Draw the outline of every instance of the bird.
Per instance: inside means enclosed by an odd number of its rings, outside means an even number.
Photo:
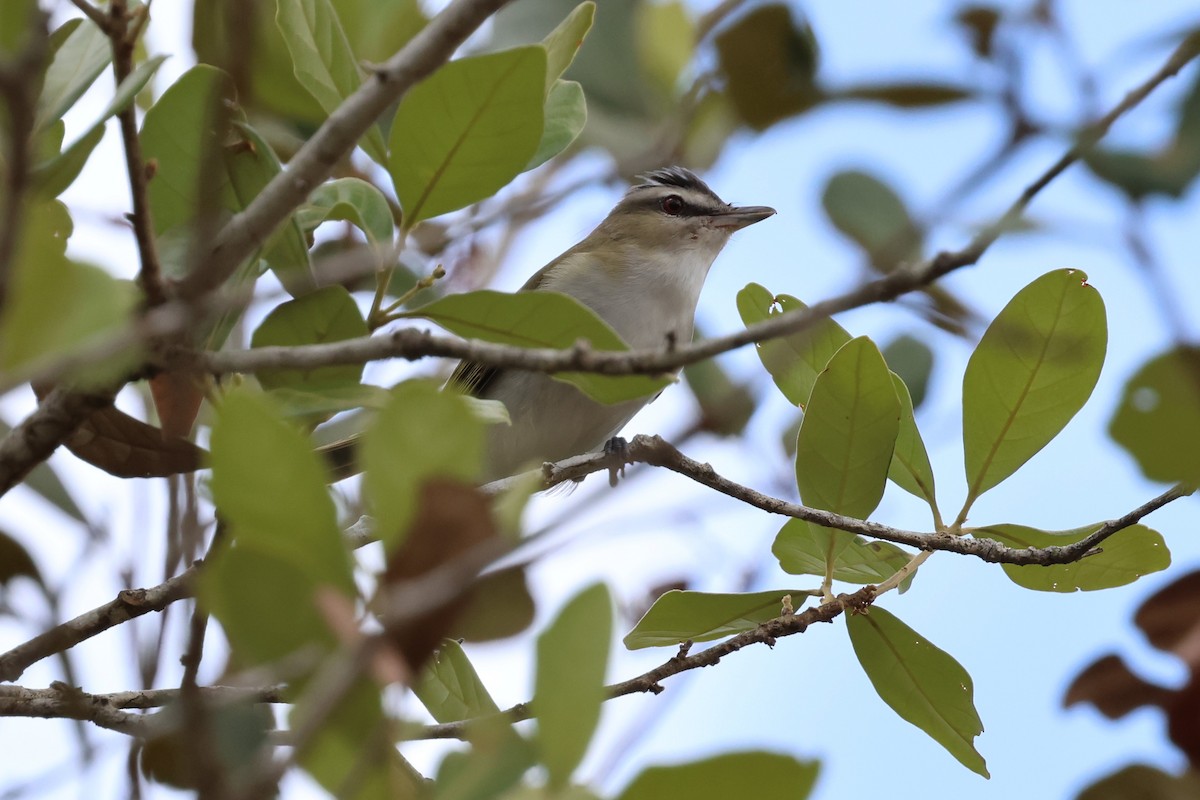
[[[734,206],[722,200],[699,176],[684,167],[672,166],[645,172],[590,234],[536,272],[518,291],[552,291],[569,295],[596,313],[633,349],[663,348],[691,342],[699,297],[709,270],[733,233],[777,213],[768,206]],[[503,401],[511,423],[489,425],[481,478],[485,482],[507,477],[528,468],[601,449],[654,397],[645,397],[610,405],[593,400],[574,386],[540,373],[492,367],[464,360],[453,372],[445,388],[480,398]],[[336,474],[347,454],[327,451]]]

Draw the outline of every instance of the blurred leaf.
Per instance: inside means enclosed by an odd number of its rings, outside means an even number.
[[[751,796],[756,800],[803,800],[811,794],[819,773],[819,762],[798,760],[790,756],[765,752],[746,751],[722,754],[698,761],[670,766],[653,766],[642,771],[619,796],[618,800],[662,800],[666,798],[687,798],[691,800],[726,800],[730,798]],[[751,785],[753,792],[746,792]]]
[[[1187,772],[1180,775],[1171,775],[1154,766],[1134,764],[1122,768],[1087,787],[1077,796],[1076,800],[1191,800],[1200,795],[1200,776]]]
[[[254,128],[239,120],[233,125],[242,138],[241,142],[223,148],[224,163],[238,208],[246,208],[284,168],[268,142]],[[308,252],[308,243],[294,215],[290,215],[269,237],[259,252],[286,290],[295,297],[312,291],[315,283],[313,269]],[[212,341],[209,345],[215,348],[223,342],[223,335],[220,341]],[[237,312],[231,312],[228,317],[235,317]]]
[[[328,286],[298,298],[280,304],[271,311],[255,331],[251,340],[251,347],[290,346],[330,343],[368,336],[369,331],[358,305],[342,286]],[[363,368],[362,364],[348,364],[308,369],[283,369],[261,370],[257,373],[258,381],[267,389],[285,388],[320,393],[326,390],[338,391],[357,388],[361,382]]]
[[[545,36],[542,42],[547,54],[545,91],[548,98],[559,81],[558,80],[571,65],[579,51],[588,32],[591,28],[595,17],[596,5],[592,0],[586,0],[574,8],[561,23]]]
[[[384,407],[391,394],[383,387],[367,384],[337,386],[326,386],[313,391],[283,387],[272,389],[270,394],[285,416],[305,418],[319,417],[327,418],[338,412],[362,408],[377,409]]]
[[[864,172],[850,170],[837,173],[830,178],[823,192],[822,202],[827,215],[837,229],[864,249],[874,267],[881,272],[891,272],[901,264],[919,258],[923,244],[923,234],[914,222],[903,201],[895,191],[882,181]]]
[[[535,602],[529,588],[525,569],[521,567],[511,567],[490,571],[479,577],[475,583],[471,594],[466,599],[463,611],[452,624],[451,635],[467,642],[487,642],[512,637],[525,630],[533,623],[535,612]],[[493,516],[499,516],[493,506]],[[497,519],[497,525],[503,524],[501,520]]]
[[[416,512],[419,488],[431,478],[444,478],[470,483],[478,475],[484,445],[482,424],[461,397],[451,392],[440,392],[435,385],[422,381],[406,381],[392,388],[390,400],[362,436],[361,463],[365,470],[363,490],[377,523],[376,529],[389,553],[394,552],[402,543]]]
[[[834,560],[832,572],[833,579],[855,584],[881,583],[907,564],[911,556],[897,546],[887,542],[873,541],[847,534],[847,543]],[[790,519],[779,531],[772,546],[772,553],[777,558],[782,569],[790,574],[808,574],[824,577],[827,567],[826,551],[828,536],[820,527],[799,519]],[[901,592],[906,591],[911,580],[911,576],[902,584]]]
[[[269,707],[245,702],[216,704],[211,708],[208,722],[212,727],[213,754],[224,772],[225,780],[235,786],[245,786],[260,747],[266,744],[268,733],[273,727],[273,718]],[[196,789],[205,784],[197,772],[199,764],[195,756],[195,733],[182,724],[183,713],[177,702],[159,712],[172,724],[160,726],[168,732],[145,739],[138,751],[138,766],[142,774],[151,781],[182,789]]]
[[[728,95],[743,120],[754,129],[761,130],[782,119],[803,112],[821,101],[822,95],[815,82],[818,62],[818,50],[815,35],[807,24],[797,26],[789,6],[773,3],[755,8],[722,31],[715,39],[721,70],[728,81]]]
[[[1161,151],[1148,154],[1135,151],[1093,148],[1086,151],[1083,158],[1084,163],[1095,176],[1119,189],[1132,199],[1137,200],[1156,194],[1174,198],[1181,198],[1200,171],[1200,160],[1190,148],[1169,147]]]
[[[5,588],[16,577],[27,577],[41,585],[42,579],[36,564],[27,549],[19,542],[4,532],[0,530],[0,589]]]
[[[108,37],[92,21],[82,21],[75,26],[57,48],[47,69],[38,101],[34,126],[36,130],[62,117],[75,103],[99,76],[111,61],[112,53]]]
[[[452,640],[444,640],[435,655],[426,665],[421,675],[412,687],[414,693],[437,722],[442,723],[464,720],[499,713],[500,709],[491,697],[460,644]]]
[[[781,616],[784,612],[784,597],[791,594],[791,608],[798,609],[807,598],[807,593],[793,590],[777,590],[752,593],[733,593],[719,594],[690,591],[671,590],[661,595],[623,640],[626,647],[631,650],[659,646],[675,646],[687,641],[699,642],[715,640],[753,629],[763,622]]]
[[[64,254],[67,234],[62,228],[62,206],[45,204],[26,209],[26,223],[18,239],[11,269],[7,304],[0,315],[0,369],[9,373],[35,369],[39,361],[60,358],[78,350],[102,336],[113,334],[129,322],[137,304],[137,292],[132,283],[115,279],[102,269],[70,260]],[[128,351],[101,362],[80,365],[71,377],[77,381],[98,382],[110,379],[137,361],[140,348],[130,347]]]
[[[537,741],[541,759],[548,773],[548,784],[551,789],[560,789],[568,784],[572,774],[584,756],[600,717],[601,706],[605,697],[604,682],[608,659],[612,624],[612,601],[604,584],[595,584],[577,595],[561,610],[553,623],[539,636],[537,644],[537,664],[533,708],[538,721]]]
[[[342,178],[323,183],[312,192],[304,205],[297,210],[297,219],[304,233],[310,233],[321,223],[332,220],[349,221],[363,231],[372,246],[388,245],[392,242],[394,231],[393,217],[386,198],[378,188],[363,180],[356,178]]]
[[[1004,480],[1051,441],[1085,403],[1099,377],[1108,340],[1104,302],[1082,271],[1067,269],[1047,273],[1020,290],[989,326],[970,358],[963,381],[963,430],[969,507],[975,498]]]
[[[893,84],[863,85],[844,88],[830,94],[830,99],[860,100],[881,103],[904,109],[933,107],[945,105],[973,98],[974,92],[966,88],[952,85],[931,83],[895,83]]]
[[[212,67],[200,65],[190,69],[171,85],[145,115],[140,137],[146,163],[154,165],[154,178],[149,182],[147,191],[156,235],[160,236],[170,229],[191,224],[196,217],[202,185],[211,185],[227,211],[237,208],[220,159],[223,144],[218,138],[215,128],[221,103],[233,101],[233,85],[226,74]],[[164,267],[172,267],[172,260],[164,258]],[[173,265],[177,271],[184,264],[182,260]],[[218,169],[222,174],[212,176],[211,171]]]
[[[67,148],[53,158],[35,165],[31,178],[37,185],[36,191],[44,197],[55,197],[68,187],[81,171],[92,151],[103,136],[107,120],[124,110],[152,78],[161,64],[166,60],[166,56],[159,56],[140,63],[117,89],[112,99],[95,122]]]
[[[165,369],[151,376],[147,382],[164,439],[189,437],[205,395],[207,378],[185,370]]]
[[[635,16],[637,55],[645,73],[664,97],[672,97],[681,75],[691,62],[695,51],[696,41],[695,25],[684,4],[677,0],[666,2],[642,3],[636,7]]]
[[[985,59],[992,57],[994,34],[1001,20],[1001,12],[994,7],[985,5],[967,5],[958,9],[954,16],[954,20],[963,30],[970,39],[972,48],[978,57]]]
[[[0,57],[6,57],[17,52],[27,44],[28,34],[34,31],[34,21],[39,11],[36,0],[10,0],[0,6]],[[52,50],[55,43],[52,38],[51,42]],[[78,24],[79,20],[71,21]],[[64,25],[59,30],[68,26]],[[61,38],[66,38],[65,33]]]
[[[48,461],[43,461],[33,468],[23,480],[23,485],[32,490],[64,513],[87,526],[88,520]],[[0,418],[0,438],[7,436],[12,427]]]
[[[1200,626],[1200,571],[1191,571],[1157,591],[1142,603],[1135,615],[1134,622],[1144,634],[1148,642],[1157,649],[1173,654],[1187,661],[1192,661],[1195,637]]]
[[[483,720],[468,731],[470,750],[447,753],[437,771],[435,791],[432,795],[437,800],[492,800],[510,797],[507,793],[536,762],[536,754],[532,745],[516,732],[507,720]]]
[[[1170,564],[1170,554],[1160,533],[1138,523],[1117,533],[1102,543],[1099,552],[1072,563],[1051,566],[1002,564],[1005,574],[1015,583],[1029,589],[1058,592],[1091,591],[1126,585],[1147,574],[1166,569]],[[971,535],[977,538],[991,538],[1011,548],[1040,548],[1069,545],[1084,538],[1100,527],[1099,523],[1066,531],[1043,531],[1021,525],[1011,524],[992,525],[971,530]]]
[[[924,401],[930,375],[933,367],[934,355],[930,347],[922,341],[912,336],[905,334],[894,339],[881,350],[889,367],[903,382],[910,393],[911,403],[914,408],[919,408]]]
[[[873,605],[866,614],[849,614],[847,627],[856,656],[878,694],[899,716],[927,733],[968,769],[984,777],[990,777],[984,760],[974,746],[974,740],[984,729],[973,703],[973,683],[969,675],[955,660],[884,609]]]
[[[526,170],[539,166],[565,150],[579,135],[587,121],[587,107],[582,87],[577,82],[559,80],[548,95],[544,109],[544,130],[537,150],[526,166]]]
[[[741,435],[756,409],[756,399],[747,386],[735,383],[717,360],[711,359],[684,366],[683,376],[700,407],[700,426],[704,431],[727,437]]]
[[[517,346],[566,349],[585,339],[597,351],[620,351],[629,349],[616,333],[591,310],[572,297],[555,292],[537,291],[514,293],[481,290],[445,296],[425,306],[406,312],[401,316],[427,318],[458,336]],[[652,394],[670,383],[669,379],[643,375],[609,376],[586,373],[558,373],[552,377],[575,385],[595,400],[611,404]]]
[[[1200,463],[1195,455],[1200,451],[1200,348],[1180,345],[1154,357],[1141,366],[1125,385],[1120,404],[1110,423],[1109,435],[1134,457],[1145,476],[1152,480],[1200,485]]]
[[[411,40],[428,23],[419,0],[330,0],[357,60],[380,63],[388,59]]]
[[[292,57],[294,73],[297,79],[311,94],[326,114],[331,114],[360,87],[363,77],[335,10],[328,0],[277,0],[276,24]],[[382,134],[374,124],[360,141],[360,145],[369,156],[379,164],[387,164],[387,151]]]
[[[1107,718],[1113,720],[1119,719],[1133,711],[1146,706],[1168,708],[1171,704],[1175,692],[1146,681],[1132,672],[1120,656],[1109,654],[1095,661],[1077,675],[1065,693],[1063,701],[1064,709],[1080,703],[1090,703]]]
[[[537,150],[544,126],[546,50],[540,45],[451,61],[404,95],[392,123],[388,168],[405,214],[404,227],[410,230],[418,221],[452,211],[491,196],[521,172]]]
[[[715,163],[726,143],[739,127],[739,119],[727,95],[723,92],[709,91],[702,95],[691,114],[691,119],[682,144],[684,156],[681,160],[698,169],[707,169]]]

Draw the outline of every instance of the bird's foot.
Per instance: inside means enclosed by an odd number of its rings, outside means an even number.
[[[609,482],[611,487],[616,487],[619,477],[623,477],[629,448],[628,442],[623,437],[615,436],[604,442],[603,451],[609,462]]]

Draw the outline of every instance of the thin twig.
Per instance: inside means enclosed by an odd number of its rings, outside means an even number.
[[[111,20],[105,15],[103,11],[85,0],[71,0],[72,4],[83,13],[107,35],[110,35],[111,25]]]

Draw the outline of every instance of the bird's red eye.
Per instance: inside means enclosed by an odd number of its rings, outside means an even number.
[[[684,207],[684,202],[678,195],[669,195],[661,200],[661,207],[664,212],[670,215],[675,216],[679,215],[682,211]]]

